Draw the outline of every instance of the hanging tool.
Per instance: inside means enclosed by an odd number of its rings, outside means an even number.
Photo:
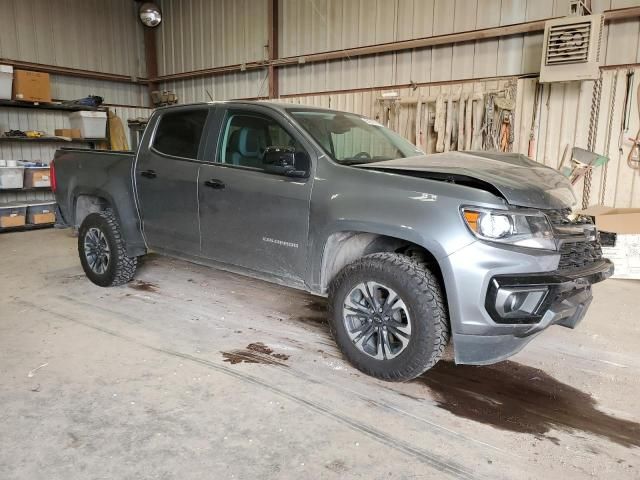
[[[627,165],[633,169],[640,170],[640,129],[639,129],[634,139],[629,139],[633,141],[633,145],[627,157]],[[640,116],[640,84],[638,87],[637,93],[638,111]]]
[[[534,159],[536,155],[536,138],[535,134],[539,108],[540,103],[540,99],[542,96],[544,85],[536,82],[536,88],[534,100],[534,104],[532,113],[532,117],[529,136],[528,151],[528,158]]]
[[[607,156],[609,155],[611,136],[612,136],[613,120],[615,109],[618,74],[619,72],[617,69],[613,78],[613,82],[608,119],[608,126],[605,138],[605,147],[604,151]],[[601,178],[600,195],[599,201],[600,205],[604,205],[605,195],[607,183],[608,162],[603,165],[603,170]]]

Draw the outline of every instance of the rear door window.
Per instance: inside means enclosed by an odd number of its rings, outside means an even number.
[[[164,113],[160,119],[159,124],[156,130],[152,148],[158,152],[167,155],[189,159],[197,159],[201,138],[208,112],[208,109],[199,109],[195,110],[183,110]]]

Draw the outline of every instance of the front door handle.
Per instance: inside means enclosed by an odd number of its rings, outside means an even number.
[[[204,185],[214,189],[224,189],[225,187],[225,183],[218,179],[212,179],[204,181]]]
[[[155,178],[156,178],[157,175],[155,171],[153,170],[147,170],[141,172],[141,176],[152,179]]]

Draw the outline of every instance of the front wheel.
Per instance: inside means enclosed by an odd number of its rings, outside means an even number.
[[[329,318],[332,332],[340,349],[350,362],[357,368],[367,374],[387,381],[405,381],[415,378],[433,366],[440,358],[449,339],[449,328],[447,314],[440,285],[433,273],[410,257],[394,253],[376,253],[364,257],[346,266],[336,277],[331,285],[329,295]]]
[[[86,275],[94,284],[104,287],[121,285],[130,281],[134,276],[137,265],[137,257],[127,257],[125,245],[116,217],[111,209],[102,212],[92,213],[87,216],[80,227],[78,237],[78,250],[82,266]]]

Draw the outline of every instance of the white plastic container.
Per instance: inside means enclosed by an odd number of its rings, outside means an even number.
[[[89,111],[77,111],[79,112],[74,112],[69,115],[71,129],[80,129],[82,138],[99,138],[101,139],[106,137],[107,112]]]
[[[24,167],[0,167],[0,189],[19,189],[23,188],[24,176]]]
[[[0,99],[10,100],[12,98],[13,66],[4,65],[0,65]]]

